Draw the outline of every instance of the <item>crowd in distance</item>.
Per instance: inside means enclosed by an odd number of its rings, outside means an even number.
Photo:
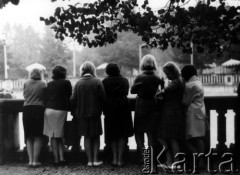
[[[203,139],[206,131],[206,120],[203,89],[201,81],[197,78],[197,69],[192,65],[186,65],[180,70],[178,66],[173,62],[168,62],[164,64],[163,69],[167,79],[160,78],[158,74],[158,67],[154,56],[148,54],[143,57],[140,64],[141,72],[135,79],[131,88],[126,77],[122,76],[118,65],[114,63],[109,63],[106,68],[107,77],[101,80],[97,78],[95,66],[92,62],[86,61],[80,67],[80,77],[73,88],[70,81],[66,79],[67,71],[63,66],[56,66],[52,71],[52,80],[46,84],[41,78],[42,72],[38,69],[34,69],[30,74],[30,78],[24,85],[24,99],[23,122],[25,138],[29,160],[28,166],[36,167],[41,165],[39,158],[43,143],[43,135],[48,136],[50,141],[51,146],[54,159],[54,165],[61,165],[66,163],[64,155],[64,126],[68,111],[72,112],[77,128],[77,132],[80,137],[84,135],[84,147],[88,162],[86,166],[99,166],[103,164],[103,161],[99,160],[98,156],[100,145],[100,136],[103,132],[101,120],[101,114],[105,116],[104,124],[105,134],[105,143],[111,145],[112,153],[112,160],[111,165],[120,167],[124,165],[123,154],[129,138],[134,135],[140,157],[144,147],[144,134],[147,134],[148,145],[153,148],[154,156],[156,156],[156,147],[160,145],[165,147],[166,156],[164,162],[165,167],[178,168],[171,166],[175,160],[175,156],[180,150],[180,146],[183,142],[185,147],[192,152],[204,153],[204,143]],[[128,98],[129,88],[131,94],[136,94],[136,101],[135,108],[134,119],[133,121]],[[203,166],[204,162],[200,161],[199,166]]]

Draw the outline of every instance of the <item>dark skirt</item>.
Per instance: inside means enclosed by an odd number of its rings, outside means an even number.
[[[134,123],[134,132],[137,133],[152,133],[156,132],[157,122],[156,124],[158,114],[157,112],[155,117],[152,116],[148,118],[135,118]]]
[[[121,138],[127,138],[133,136],[133,124],[131,114],[132,113],[116,117],[110,116],[106,116],[105,119],[105,143],[113,141],[118,140]]]
[[[27,138],[35,137],[39,137],[43,136],[43,132],[44,118],[44,112],[45,108],[41,106],[35,105],[27,105],[29,106],[24,106],[23,111],[23,124],[25,140]]]
[[[85,117],[87,118],[78,118],[77,121],[77,127],[78,133],[80,136],[91,137],[96,137],[101,135],[102,133],[102,129],[101,118],[99,117],[87,117],[89,118]]]
[[[164,105],[162,109],[162,113],[158,130],[158,137],[165,139],[175,139],[179,140],[184,139],[185,130],[184,125],[185,120],[184,109],[182,105],[178,103],[174,103],[172,104],[168,104]]]

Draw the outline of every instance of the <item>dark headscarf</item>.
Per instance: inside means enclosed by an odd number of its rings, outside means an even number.
[[[182,68],[181,73],[182,76],[187,82],[191,77],[196,76],[197,76],[197,71],[195,67],[196,66],[190,65],[186,65]]]
[[[52,79],[65,79],[66,77],[66,68],[65,68],[62,66],[56,66],[52,71]]]
[[[107,75],[112,76],[116,76],[120,75],[120,70],[119,66],[115,63],[109,63],[106,68],[106,71]]]

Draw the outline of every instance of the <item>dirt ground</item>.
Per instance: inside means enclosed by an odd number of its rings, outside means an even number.
[[[127,164],[123,167],[113,167],[108,164],[104,164],[103,166],[99,167],[87,167],[87,166],[80,163],[72,163],[65,166],[59,167],[54,167],[48,164],[37,168],[29,168],[26,163],[12,163],[10,164],[1,165],[0,168],[0,175],[143,175],[142,171],[142,167],[141,165],[133,164]],[[158,174],[164,175],[168,175],[169,174],[162,171],[164,170],[159,170]],[[201,174],[205,175],[209,175],[210,173],[205,172],[201,172]],[[182,173],[184,174],[188,175],[190,174]]]
[[[58,167],[54,167],[50,165],[42,165],[41,167],[35,168],[31,168],[27,167],[27,164],[12,163],[10,164],[1,165],[0,168],[0,175],[111,175],[135,175],[142,174],[141,171],[141,165],[127,165],[123,167],[119,168],[119,167],[114,168],[109,165],[104,165],[100,167],[87,167],[86,165],[78,164],[70,164],[66,166]]]

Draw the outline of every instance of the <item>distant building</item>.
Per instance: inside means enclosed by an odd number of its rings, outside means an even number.
[[[212,64],[208,65],[209,68],[204,69],[200,71],[198,71],[202,73],[199,73],[199,77],[201,77],[203,84],[207,86],[230,86],[236,86],[240,81],[240,60],[230,59],[218,66],[216,64]]]

